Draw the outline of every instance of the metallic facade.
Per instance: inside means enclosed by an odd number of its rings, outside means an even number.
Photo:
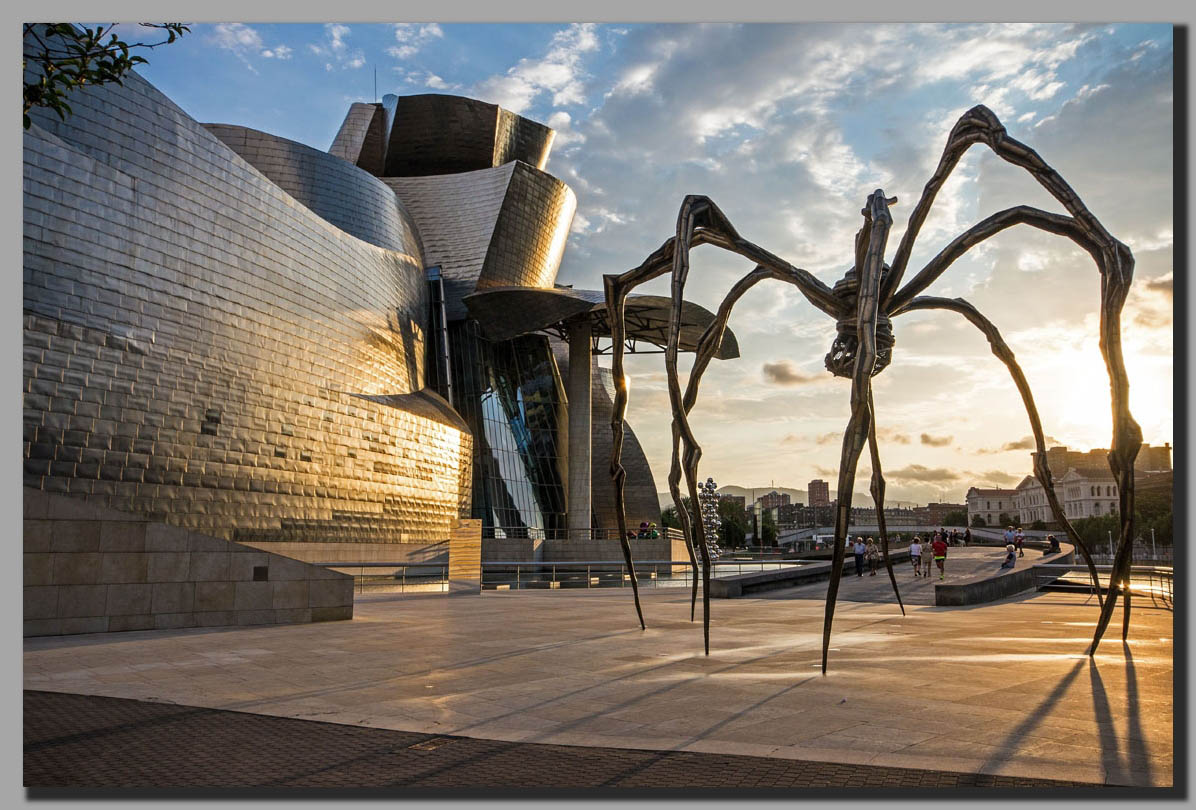
[[[490,104],[447,96],[385,97],[382,104],[353,104],[328,153],[243,126],[196,123],[139,76],[75,93],[67,120],[38,110],[24,141],[24,484],[230,539],[246,542],[434,543],[445,539],[458,519],[474,516],[500,536],[551,536],[566,523],[567,403],[549,339],[530,326],[499,342],[485,338],[461,299],[479,290],[512,287],[552,289],[577,202],[567,185],[543,171],[553,131]]]
[[[341,172],[322,171],[310,202],[318,210],[339,194],[347,210],[318,214],[261,173],[135,74],[119,85],[72,93],[73,114],[64,121],[41,110],[24,136],[24,484],[74,495],[218,536],[420,542],[444,539],[453,520],[469,514],[473,438],[459,417],[423,383],[427,297],[423,258],[396,204],[374,245],[331,223],[356,217],[377,180],[345,163]],[[296,184],[303,185],[310,153],[288,147],[276,153],[279,179],[290,150]]]

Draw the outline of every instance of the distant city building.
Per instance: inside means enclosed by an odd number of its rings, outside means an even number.
[[[740,512],[747,512],[746,497],[741,495],[732,495],[726,494],[724,495],[720,495],[720,501],[734,503]]]
[[[1000,521],[1000,515],[1004,513],[1012,517],[1017,517],[1014,499],[1017,494],[1017,489],[985,488],[972,487],[968,491],[966,497],[968,517],[969,526],[978,514],[987,526],[996,526]]]
[[[1066,446],[1056,446],[1047,449],[1047,461],[1053,477],[1059,478],[1072,468],[1108,467],[1107,455],[1110,451],[1106,448],[1097,448],[1085,452],[1069,450]],[[1142,445],[1135,459],[1135,472],[1159,472],[1172,470],[1171,455],[1172,448],[1168,442],[1161,446]]]
[[[778,526],[784,528],[795,528],[810,524],[803,523],[803,518],[806,513],[806,507],[800,503],[788,503],[778,507],[776,516]]]
[[[808,498],[810,506],[826,506],[830,504],[829,493],[829,486],[827,482],[820,479],[816,479],[808,482]]]
[[[916,509],[897,507],[884,509],[886,529],[891,530],[897,527],[909,527],[921,524]],[[852,507],[851,512],[851,524],[856,525],[862,525],[867,526],[878,525],[876,509],[872,507]]]
[[[779,493],[774,490],[763,496],[756,501],[762,509],[775,509],[781,506],[789,505],[791,500],[790,495],[783,493]]]
[[[936,525],[941,526],[945,525],[947,515],[953,512],[966,512],[968,508],[967,503],[957,504],[932,502],[923,507],[915,507],[912,511],[917,518],[919,525]]]

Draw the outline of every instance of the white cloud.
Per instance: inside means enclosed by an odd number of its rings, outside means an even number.
[[[252,27],[241,23],[221,23],[213,26],[207,40],[218,48],[229,51],[242,61],[250,71],[257,73],[250,57],[258,56],[269,59],[285,60],[290,59],[293,51],[290,47],[282,44],[270,48],[266,47],[260,33]]]
[[[504,74],[492,76],[477,84],[471,94],[517,113],[527,110],[541,94],[550,93],[552,106],[562,106],[581,103],[584,99],[582,60],[584,54],[597,50],[599,46],[594,23],[582,23],[571,25],[555,34],[544,57],[539,59],[522,59]]]
[[[433,40],[444,36],[443,31],[437,23],[421,24],[399,23],[394,25],[394,35],[397,44],[388,48],[387,53],[397,59],[408,59],[417,54],[425,44]]]
[[[335,23],[324,23],[325,38],[322,43],[309,43],[308,48],[311,53],[321,56],[331,57],[330,61],[326,61],[324,65],[325,70],[330,72],[337,68],[344,69],[357,69],[365,65],[366,61],[364,53],[361,49],[350,50],[346,39],[351,33],[351,26]]]
[[[262,39],[256,30],[249,26],[241,23],[221,23],[214,26],[213,33],[208,39],[218,47],[236,52],[255,51],[261,50],[263,45]]]

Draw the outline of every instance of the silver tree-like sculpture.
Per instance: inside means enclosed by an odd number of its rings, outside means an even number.
[[[813,305],[835,320],[837,334],[824,362],[831,374],[851,379],[851,412],[842,443],[832,571],[827,594],[822,642],[822,673],[826,671],[831,628],[844,559],[844,544],[858,459],[867,441],[872,464],[871,493],[876,506],[885,564],[900,607],[904,610],[890,560],[883,508],[885,486],[878,449],[871,379],[890,364],[894,342],[891,318],[914,310],[943,309],[958,312],[982,331],[996,356],[1007,366],[1026,408],[1035,441],[1034,474],[1043,487],[1054,517],[1084,558],[1100,602],[1100,614],[1088,654],[1093,656],[1114,610],[1119,587],[1124,584],[1123,640],[1128,634],[1130,610],[1128,579],[1131,564],[1134,493],[1134,461],[1141,444],[1141,431],[1128,410],[1128,382],[1120,341],[1120,316],[1132,280],[1133,256],[1125,245],[1111,236],[1066,182],[1034,150],[1010,137],[992,111],[977,105],[962,116],[952,130],[936,171],[926,184],[890,265],[883,260],[892,221],[888,208],[897,201],[879,189],[870,194],[862,211],[864,223],[855,238],[853,267],[831,288],[812,275],[742,238],[713,201],[704,196],[686,196],[679,213],[676,233],[634,270],[603,277],[612,327],[613,369],[616,391],[612,420],[613,444],[611,467],[621,539],[626,535],[621,458],[623,426],[628,400],[623,353],[625,333],[624,304],[629,293],[647,281],[671,272],[672,313],[665,359],[673,421],[669,485],[694,569],[699,567],[694,548],[701,552],[704,646],[709,655],[709,595],[710,561],[703,522],[684,508],[680,487],[683,471],[691,504],[699,505],[697,469],[702,452],[688,422],[701,378],[719,345],[734,303],[755,284],[769,277],[793,284]],[[1096,569],[1089,550],[1064,514],[1053,487],[1042,427],[1030,388],[1014,356],[994,324],[967,301],[918,295],[971,247],[1019,223],[1067,237],[1093,256],[1101,277],[1100,345],[1110,379],[1113,434],[1108,460],[1119,489],[1120,534],[1107,597],[1102,598]],[[975,143],[983,143],[1001,158],[1028,171],[1071,214],[1067,216],[1019,205],[994,214],[962,233],[899,289],[914,243],[936,195],[963,154]],[[757,266],[732,287],[699,342],[685,393],[681,391],[677,368],[683,294],[690,267],[690,248],[711,244],[751,259]],[[622,540],[639,622],[645,627],[629,545]],[[690,618],[695,610],[697,579],[695,575]]]

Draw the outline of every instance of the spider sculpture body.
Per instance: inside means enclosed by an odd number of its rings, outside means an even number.
[[[621,458],[623,425],[628,399],[623,360],[625,302],[633,288],[667,273],[671,273],[672,315],[665,359],[672,414],[672,457],[668,482],[695,572],[700,570],[703,586],[703,626],[705,650],[709,655],[709,596],[710,562],[702,522],[684,508],[680,489],[683,472],[691,503],[699,504],[697,467],[702,452],[688,422],[702,376],[719,345],[734,303],[751,287],[768,277],[793,284],[813,305],[836,321],[836,336],[824,362],[831,373],[851,380],[850,417],[844,434],[838,478],[834,555],[826,600],[822,645],[822,670],[825,674],[836,599],[844,561],[844,545],[858,458],[867,442],[872,463],[871,494],[876,506],[884,560],[899,606],[904,610],[890,560],[883,511],[885,485],[878,450],[871,378],[890,364],[895,343],[891,319],[914,310],[943,309],[959,313],[983,332],[997,358],[1006,365],[1023,401],[1035,440],[1034,469],[1056,520],[1084,558],[1100,601],[1100,615],[1088,655],[1093,655],[1110,620],[1118,593],[1115,583],[1127,581],[1131,562],[1135,457],[1141,444],[1141,431],[1128,410],[1128,383],[1120,342],[1120,315],[1132,279],[1133,259],[1129,249],[1107,232],[1065,181],[1030,148],[1008,136],[995,114],[979,105],[963,115],[952,130],[937,169],[925,187],[890,264],[884,257],[892,221],[888,208],[897,201],[878,189],[870,195],[862,211],[864,222],[855,239],[853,267],[832,287],[741,237],[712,199],[691,195],[682,202],[675,234],[640,265],[622,274],[603,277],[612,326],[613,370],[616,387],[612,427],[614,441],[611,463],[621,539],[626,536]],[[994,325],[967,301],[919,295],[969,248],[1018,223],[1070,238],[1094,258],[1101,277],[1100,345],[1110,380],[1113,432],[1109,461],[1120,496],[1120,535],[1107,597],[1102,597],[1091,553],[1066,517],[1055,494],[1047,461],[1044,433],[1029,386],[1013,354]],[[1001,158],[1028,171],[1068,211],[1070,217],[1022,205],[993,214],[958,236],[904,285],[900,286],[916,237],[940,188],[968,147],[983,142]],[[681,391],[677,370],[683,294],[690,267],[690,249],[703,244],[711,244],[751,259],[757,266],[731,288],[699,342],[685,392]],[[628,542],[622,542],[641,628],[645,626]],[[1123,639],[1128,633],[1130,593],[1124,589]],[[697,575],[691,597],[691,620],[696,606]]]

